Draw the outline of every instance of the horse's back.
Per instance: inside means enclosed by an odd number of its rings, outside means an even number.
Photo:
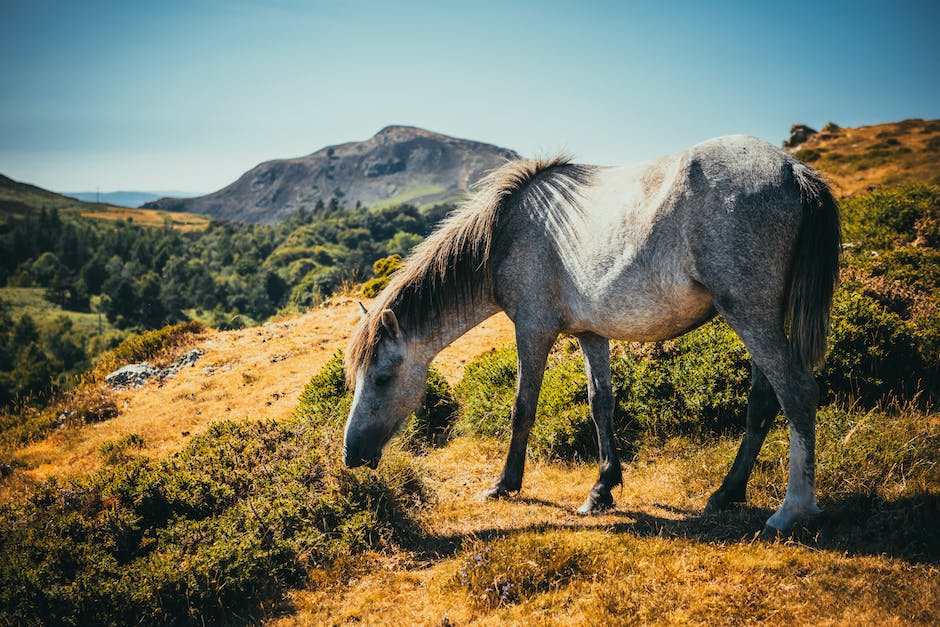
[[[782,277],[789,259],[785,248],[799,225],[799,195],[787,170],[793,158],[763,141],[744,136],[732,136],[706,141],[680,153],[637,166],[595,168],[589,181],[579,188],[570,207],[544,206],[528,212],[536,218],[534,228],[545,230],[557,260],[559,286],[566,330],[595,332],[614,339],[653,340],[673,337],[715,315],[712,290],[757,289],[752,284],[760,275],[780,283],[780,290],[771,289],[771,299],[782,297]]]

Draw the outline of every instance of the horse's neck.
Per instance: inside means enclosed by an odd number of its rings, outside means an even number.
[[[415,339],[418,350],[424,359],[429,362],[443,349],[481,322],[498,312],[500,308],[492,301],[478,302],[445,312],[429,324],[423,336]]]

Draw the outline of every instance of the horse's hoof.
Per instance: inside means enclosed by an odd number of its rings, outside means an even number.
[[[480,501],[488,501],[509,498],[520,490],[512,490],[499,485],[495,485],[483,491],[480,497]]]
[[[719,489],[709,498],[705,508],[705,512],[714,512],[724,510],[729,508],[736,503],[744,503],[746,500],[744,494],[734,494],[726,490]]]
[[[779,533],[786,533],[790,531],[796,522],[805,522],[813,519],[823,512],[814,501],[804,505],[802,507],[790,506],[786,502],[768,519],[765,525],[765,530],[769,529]]]
[[[577,509],[577,513],[581,515],[587,515],[602,512],[613,508],[614,503],[611,495],[609,492],[605,494],[590,494],[582,505]]]
[[[785,538],[788,534],[783,530],[778,529],[766,523],[759,535],[760,540],[769,541],[774,541]]]

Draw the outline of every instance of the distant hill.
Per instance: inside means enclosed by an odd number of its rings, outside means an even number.
[[[157,192],[137,191],[115,191],[102,193],[96,192],[61,192],[65,196],[88,202],[100,202],[112,205],[134,208],[140,207],[146,203],[155,201],[163,197],[170,196],[181,198],[195,197],[198,194],[174,191]]]
[[[183,213],[116,206],[102,196],[102,202],[89,202],[46,190],[30,184],[16,181],[0,174],[0,216],[11,214],[25,215],[38,212],[42,209],[55,209],[62,212],[92,219],[114,221],[131,221],[141,226],[152,227],[170,226],[182,230],[202,229],[209,224],[209,218]]]
[[[25,213],[42,207],[53,208],[60,208],[79,204],[75,200],[30,184],[16,181],[0,174],[0,213]]]
[[[333,200],[350,208],[359,204],[372,207],[406,203],[423,206],[455,201],[476,181],[489,171],[518,156],[514,151],[484,143],[450,137],[414,127],[388,126],[368,140],[326,147],[305,157],[268,161],[250,170],[229,186],[211,194],[189,199],[165,198],[143,205],[149,208],[205,214],[217,218],[250,223],[271,224],[282,221],[302,208],[312,210],[319,201],[327,205]]]
[[[852,128],[843,128],[831,123],[818,132],[800,125],[793,125],[794,139],[785,143],[794,155],[822,171],[832,181],[839,195],[853,195],[878,186],[914,182],[933,184],[940,184],[940,120],[909,119],[904,121]]]

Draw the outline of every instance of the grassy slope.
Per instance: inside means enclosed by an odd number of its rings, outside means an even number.
[[[293,409],[304,386],[337,349],[343,348],[359,317],[359,308],[355,301],[348,300],[300,316],[285,318],[262,326],[223,332],[209,330],[202,341],[179,352],[196,348],[205,353],[195,366],[160,384],[148,384],[141,389],[117,392],[115,401],[121,411],[119,416],[110,420],[76,429],[63,430],[12,453],[11,460],[22,469],[16,472],[20,485],[53,476],[73,476],[100,468],[103,463],[97,452],[103,443],[135,432],[146,441],[145,455],[161,458],[179,451],[192,436],[202,432],[212,422],[225,419],[255,419],[288,415]],[[469,358],[484,351],[490,346],[512,341],[511,323],[501,314],[483,323],[438,356],[435,363],[450,381],[456,382]]]
[[[111,324],[103,314],[70,311],[62,309],[59,305],[51,303],[44,298],[45,288],[2,287],[0,291],[0,300],[16,316],[27,314],[40,326],[59,316],[67,316],[72,322],[74,327],[86,336],[99,335],[103,338],[114,335],[126,336]]]
[[[795,151],[796,155],[824,172],[841,196],[851,196],[876,186],[915,182],[940,185],[940,120],[915,120],[841,129],[812,136]]]
[[[370,565],[351,579],[333,580],[327,571],[312,589],[292,592],[292,607],[276,622],[283,624],[541,624],[720,623],[940,623],[940,573],[936,552],[914,552],[871,533],[860,535],[835,513],[784,542],[755,541],[754,534],[782,497],[786,433],[779,428],[771,434],[752,486],[750,506],[722,514],[702,516],[702,506],[729,464],[737,442],[724,439],[707,442],[676,441],[644,449],[625,469],[625,488],[615,493],[616,510],[584,519],[572,514],[596,478],[593,464],[530,463],[520,499],[484,504],[475,499],[499,469],[504,446],[491,440],[463,437],[417,461],[428,475],[433,504],[425,511],[422,543],[364,561]],[[305,382],[345,340],[356,319],[356,305],[348,302],[260,327],[230,332],[210,332],[197,345],[207,354],[175,379],[119,394],[120,416],[109,421],[59,433],[14,453],[13,461],[23,466],[4,482],[2,498],[14,498],[37,478],[82,474],[101,466],[100,445],[133,432],[144,436],[144,455],[161,458],[178,451],[190,437],[220,419],[288,416]],[[482,553],[501,557],[520,571],[533,570],[548,582],[512,602],[488,603],[479,598],[487,583],[461,585],[458,573]],[[458,380],[465,362],[489,347],[511,341],[511,326],[504,317],[495,317],[448,349],[437,361],[448,380]],[[893,175],[887,165],[840,172],[826,168],[844,193],[852,193]],[[888,128],[844,130],[843,142],[856,135],[874,138]],[[849,505],[822,492],[822,506],[837,513]],[[927,422],[936,438],[940,417],[913,417]],[[890,512],[863,510],[865,517],[890,519]],[[914,180],[930,180],[932,166]]]
[[[572,513],[594,481],[596,471],[590,465],[530,464],[520,498],[486,504],[474,499],[501,462],[502,444],[464,437],[424,460],[437,500],[426,521],[430,536],[410,553],[384,557],[387,568],[364,572],[346,583],[292,594],[297,613],[280,619],[276,624],[424,624],[495,625],[511,623],[555,625],[665,623],[732,624],[763,622],[774,624],[836,623],[845,624],[935,623],[940,617],[940,570],[935,563],[924,563],[886,542],[878,555],[834,515],[787,541],[758,541],[754,535],[777,502],[785,471],[775,458],[764,461],[768,467],[752,481],[750,506],[718,515],[701,515],[705,500],[731,458],[736,442],[721,440],[709,443],[675,441],[626,466],[625,487],[616,493],[617,509],[584,519]],[[481,600],[496,581],[514,580],[517,589],[542,577],[542,584],[507,602]],[[463,582],[461,575],[474,568],[483,571],[477,581]],[[770,439],[784,440],[785,432],[777,428]],[[838,509],[841,504],[823,501],[823,507]]]
[[[195,214],[166,212],[147,209],[138,209],[113,206],[102,203],[85,202],[63,196],[29,184],[18,182],[0,174],[0,215],[6,213],[23,214],[43,208],[54,208],[88,218],[113,221],[129,219],[140,225],[148,227],[161,227],[167,224],[181,230],[199,230],[208,225],[210,219]]]

